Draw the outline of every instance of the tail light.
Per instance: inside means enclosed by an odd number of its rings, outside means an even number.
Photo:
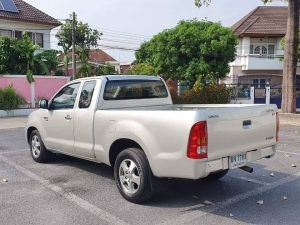
[[[276,112],[276,142],[279,142],[279,127],[280,125],[279,114],[280,113]]]
[[[187,153],[187,157],[193,159],[203,159],[208,157],[207,151],[208,145],[207,123],[206,121],[202,121],[197,123],[191,128],[189,139]]]

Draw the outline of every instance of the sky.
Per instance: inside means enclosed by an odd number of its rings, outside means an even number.
[[[212,0],[211,6],[198,8],[194,4],[194,0],[53,0],[49,1],[33,0],[25,0],[25,1],[53,17],[62,21],[67,18],[73,11],[78,15],[78,19],[88,24],[93,28],[100,30],[103,34],[99,47],[111,55],[117,60],[121,62],[134,61],[134,50],[138,49],[141,43],[145,41],[150,40],[152,36],[166,29],[174,27],[181,20],[187,20],[195,18],[200,20],[204,19],[220,23],[225,26],[231,26],[240,19],[256,7],[264,4],[259,0]],[[54,35],[55,31],[54,29],[52,36],[51,44],[52,48],[57,48],[57,42]],[[271,5],[277,6],[286,5],[279,0],[275,0]]]

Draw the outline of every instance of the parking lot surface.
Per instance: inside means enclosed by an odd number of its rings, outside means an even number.
[[[180,180],[172,181],[169,189],[159,194],[151,201],[141,205],[136,205],[128,202],[121,197],[115,185],[112,169],[104,165],[86,161],[62,155],[58,155],[54,161],[46,164],[35,163],[31,158],[27,143],[24,137],[24,128],[0,129],[0,224],[10,225],[21,224],[42,224],[46,225],[61,224],[199,224],[300,224],[300,127],[283,125],[281,129],[280,137],[281,141],[279,145],[277,154],[272,159],[263,159],[250,165],[254,167],[254,173],[250,174],[238,169],[232,170],[222,180],[211,182],[202,180],[196,181]]]

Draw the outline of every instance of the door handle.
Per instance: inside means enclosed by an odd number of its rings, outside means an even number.
[[[250,120],[247,120],[243,121],[243,128],[246,129],[251,129],[252,127],[252,121]]]
[[[46,121],[48,121],[48,117],[44,117],[42,118]]]
[[[69,115],[68,115],[66,116],[65,117],[66,120],[71,120],[73,118]]]

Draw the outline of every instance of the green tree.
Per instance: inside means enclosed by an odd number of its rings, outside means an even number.
[[[11,47],[11,40],[8,38],[1,37],[0,40],[0,74],[4,74],[8,73],[9,69],[10,61],[12,59],[12,55],[10,51]]]
[[[166,77],[175,79],[188,80],[193,83],[198,80],[204,85],[207,81],[214,82],[221,78],[224,78],[230,69],[229,62],[234,61],[237,42],[237,37],[235,36],[230,28],[222,27],[220,23],[216,23],[205,21],[189,20],[191,21],[181,21],[175,28],[166,30],[156,35],[149,41],[142,44],[141,48],[136,52],[137,63],[148,63],[154,66],[156,74],[162,74]]]
[[[3,73],[12,74],[27,74],[27,79],[30,83],[34,81],[33,76],[33,72],[38,66],[43,71],[48,72],[47,68],[45,65],[45,63],[34,55],[39,46],[33,44],[29,36],[26,32],[21,40],[12,39],[8,38],[0,38],[0,73],[5,74]]]
[[[282,112],[287,113],[296,113],[296,81],[297,59],[297,52],[299,40],[298,34],[299,28],[299,16],[300,0],[282,0],[288,2],[288,12],[287,29],[285,41],[285,50],[283,72],[282,95]],[[195,4],[199,7],[203,5],[209,5],[212,0],[195,0]],[[274,1],[272,0],[261,0],[265,4]]]
[[[208,6],[211,2],[211,0],[195,0],[195,5],[199,7],[202,7],[200,6],[204,5]]]
[[[74,22],[75,32],[75,40],[76,50],[80,60],[83,66],[78,73],[80,77],[89,76],[91,72],[91,68],[88,64],[89,56],[89,50],[93,47],[97,47],[99,41],[102,34],[98,30],[90,28],[88,24],[77,20],[77,15]],[[67,19],[60,29],[56,36],[59,40],[58,45],[63,48],[65,72],[67,76],[68,66],[70,61],[70,57],[69,53],[72,48],[72,34],[73,20],[71,14],[70,19]]]
[[[55,50],[47,50],[34,56],[36,57],[35,58],[43,62],[46,67],[47,67],[47,70],[46,72],[44,68],[38,65],[34,68],[34,74],[46,75],[50,73],[45,73],[48,71],[49,72],[54,71],[52,72],[56,71],[56,69],[59,63],[59,60],[57,56],[59,53],[59,51]]]
[[[78,77],[87,77],[91,75],[91,71],[92,67],[91,66],[88,62],[89,60],[89,49],[81,48],[82,47],[77,47],[77,51],[79,59],[82,64],[77,74]]]
[[[138,63],[140,64],[133,65],[133,67],[132,68],[127,70],[126,72],[125,70],[125,74],[130,75],[153,75],[157,72],[155,72],[155,68],[151,65],[148,63]]]
[[[24,74],[25,72],[26,65],[24,61],[20,57],[20,53],[16,47],[17,43],[17,40],[6,37],[0,37],[0,74]]]
[[[33,74],[34,68],[38,65],[42,68],[48,73],[47,69],[44,63],[40,60],[34,56],[35,51],[40,48],[39,47],[39,46],[32,43],[32,41],[27,32],[23,36],[22,40],[16,42],[16,48],[20,55],[19,57],[25,62],[26,66],[26,76],[29,83],[35,82],[34,81]]]
[[[117,73],[114,66],[108,65],[99,65],[96,69],[96,74],[97,76],[108,75],[113,75],[117,74]]]
[[[72,20],[70,15],[70,19],[67,19],[64,24],[61,25],[60,29],[56,35],[56,37],[58,40],[58,46],[61,46],[63,50],[63,54],[64,56],[63,61],[65,69],[65,74],[67,77],[68,73],[68,67],[70,60],[69,52],[70,52],[72,45]]]

